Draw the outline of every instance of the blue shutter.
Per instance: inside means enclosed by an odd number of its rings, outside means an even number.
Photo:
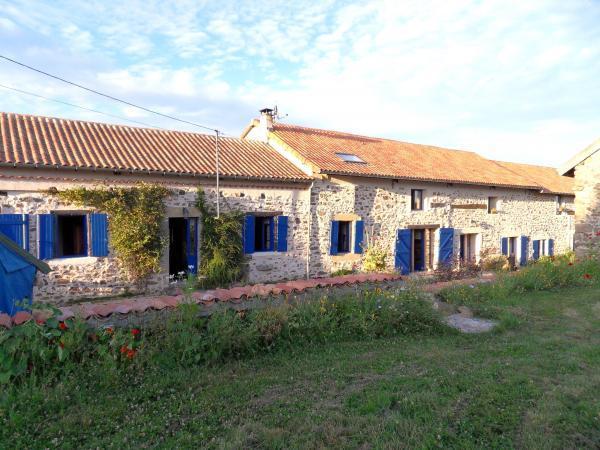
[[[26,214],[0,214],[0,233],[4,234],[22,248],[28,251],[29,249],[29,216]]]
[[[438,263],[442,265],[445,264],[451,264],[453,255],[454,247],[454,228],[440,228],[440,240],[439,255],[439,259]]]
[[[534,240],[532,241],[533,253],[533,258],[534,260],[538,260],[539,259],[540,251],[540,240]]]
[[[362,246],[364,238],[364,221],[360,220],[355,222],[355,244],[354,253],[359,254],[363,253],[363,246]]]
[[[553,239],[549,239],[548,242],[548,255],[550,256],[554,256],[554,241]]]
[[[395,255],[395,268],[399,270],[401,274],[405,275],[409,273],[411,268],[411,259],[412,237],[412,230],[408,229],[398,229],[397,233]]]
[[[198,240],[198,218],[193,217],[185,219],[186,227],[186,245],[187,269],[188,273],[197,274],[198,266],[197,268],[198,262],[197,248]]]
[[[521,236],[521,250],[520,261],[520,265],[523,266],[527,265],[528,258],[528,254],[529,238],[526,236]]]
[[[277,252],[287,252],[287,245],[288,223],[288,216],[279,216],[277,224]]]
[[[254,253],[255,249],[255,217],[252,215],[246,215],[245,219],[244,228],[244,254],[250,254]]]
[[[55,237],[56,229],[56,216],[52,214],[42,214],[38,216],[39,220],[39,258],[45,260],[54,258]]]
[[[508,238],[504,237],[502,238],[501,239],[501,252],[503,255],[508,256]]]
[[[337,255],[338,253],[338,242],[339,226],[339,222],[337,221],[332,221],[331,224],[331,238],[330,255]]]
[[[108,222],[106,214],[101,214],[95,213],[90,215],[91,237],[91,256],[104,257],[108,256]]]

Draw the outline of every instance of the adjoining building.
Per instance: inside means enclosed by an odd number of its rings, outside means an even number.
[[[591,241],[591,237],[600,231],[600,138],[575,155],[560,168],[560,174],[574,179],[575,205],[575,249],[578,254],[584,254],[587,250]]]
[[[377,241],[387,253],[386,268],[404,273],[429,270],[456,260],[478,260],[483,253],[505,253],[516,266],[546,254],[570,250],[574,231],[572,179],[559,176],[554,169],[488,160],[474,153],[278,123],[274,123],[271,110],[263,110],[260,119],[251,122],[240,139],[220,138],[220,204],[223,210],[244,211],[244,250],[247,256],[246,281],[252,283],[328,275],[339,269],[360,265],[365,243]],[[53,271],[37,274],[34,296],[36,301],[63,303],[78,299],[140,292],[159,293],[168,287],[170,275],[197,270],[201,237],[196,205],[196,187],[201,186],[211,204],[217,200],[215,138],[209,135],[7,113],[0,113],[0,232],[49,265]],[[100,212],[67,204],[47,192],[79,186],[129,186],[141,181],[160,184],[172,189],[162,230],[167,244],[159,272],[140,285],[129,283],[112,251],[107,225],[111,218]]]
[[[478,260],[483,253],[505,253],[515,265],[525,264],[528,260],[572,249],[573,231],[573,199],[572,180],[561,176],[552,168],[487,160],[475,153],[273,122],[272,110],[261,110],[261,118],[251,122],[241,136],[246,139],[265,142],[312,177],[310,234],[311,249],[309,265],[311,277],[322,275],[359,263],[366,232],[388,251],[387,267],[404,273],[427,270],[457,260]]]

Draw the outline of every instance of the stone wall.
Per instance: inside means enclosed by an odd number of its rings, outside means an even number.
[[[341,268],[347,268],[360,263],[360,255],[329,255],[331,222],[339,214],[352,213],[365,222],[365,230],[379,239],[388,251],[387,265],[391,270],[394,266],[396,230],[419,225],[430,225],[434,227],[451,227],[455,229],[454,252],[459,256],[459,234],[475,233],[479,235],[479,246],[482,251],[500,253],[500,238],[525,235],[533,239],[555,239],[555,254],[571,250],[574,227],[574,217],[565,213],[557,214],[557,201],[555,196],[526,190],[474,187],[459,185],[369,179],[333,178],[316,182],[311,195],[313,218],[311,233],[311,275],[325,275]],[[423,211],[411,211],[411,189],[424,189],[425,207]],[[487,200],[489,196],[498,197],[500,201],[497,214],[487,214]],[[573,197],[567,197],[567,209],[573,210]],[[436,238],[434,248],[436,264],[439,243]],[[528,254],[532,256],[531,243]]]
[[[575,207],[576,214],[575,219],[575,247],[578,255],[584,255],[588,249],[591,235],[600,231],[600,152],[596,152],[591,156],[575,167],[575,190],[576,194]]]
[[[284,253],[274,252],[257,253],[249,257],[246,269],[247,281],[251,283],[300,278],[306,276],[308,204],[306,185],[280,184],[244,181],[234,183],[223,181],[221,192],[221,211],[238,210],[245,212],[271,212],[289,216],[288,251]],[[129,293],[163,293],[170,287],[168,249],[163,252],[160,273],[152,275],[142,283],[137,284],[130,281],[110,248],[109,236],[109,257],[80,257],[48,260],[52,270],[48,275],[38,274],[34,291],[35,300],[59,305],[82,299],[105,296],[114,296]],[[37,215],[58,211],[89,211],[60,201],[44,192],[52,187],[62,190],[77,186],[93,186],[98,184],[97,175],[86,176],[82,174],[76,179],[67,179],[55,176],[41,177],[0,177],[0,213],[30,214],[29,230],[30,252],[38,257]],[[214,204],[216,200],[216,190],[210,181],[167,181],[163,178],[144,177],[143,182],[160,182],[172,189],[173,195],[166,200],[167,216],[183,217],[185,208],[190,218],[195,216],[196,189],[199,184],[203,185],[208,202]],[[141,178],[107,177],[104,183],[112,185],[130,185]],[[163,223],[163,235],[168,237],[168,218]]]

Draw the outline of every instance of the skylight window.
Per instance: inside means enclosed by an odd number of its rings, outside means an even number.
[[[335,154],[343,160],[343,161],[353,163],[366,163],[361,158],[356,155],[352,154],[344,153],[337,153]]]

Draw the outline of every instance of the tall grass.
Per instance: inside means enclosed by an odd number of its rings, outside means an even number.
[[[496,281],[492,283],[455,286],[444,289],[439,294],[442,299],[451,304],[468,306],[478,314],[484,317],[498,317],[500,306],[510,299],[531,291],[546,291],[572,287],[591,286],[600,284],[600,260],[589,258],[574,263],[571,255],[562,255],[554,258],[542,258],[515,273],[499,273]]]

